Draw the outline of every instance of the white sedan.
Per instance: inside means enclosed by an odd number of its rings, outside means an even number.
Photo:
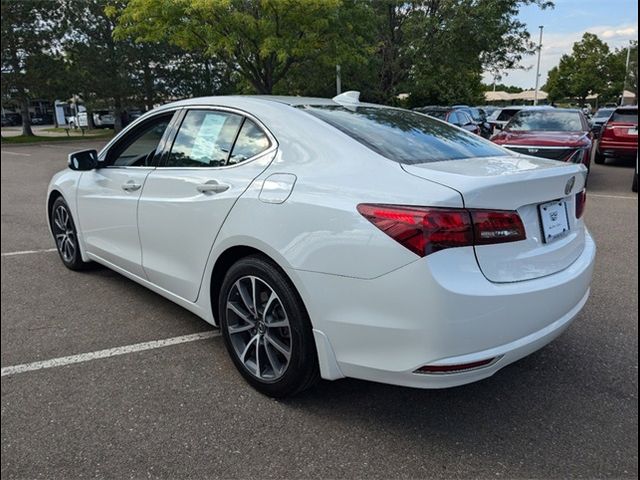
[[[330,99],[292,97],[213,97],[174,102],[143,115],[102,149],[70,154],[69,168],[55,175],[49,187],[47,209],[50,227],[64,265],[78,270],[93,262],[101,263],[188,309],[220,329],[235,366],[251,385],[270,396],[294,395],[320,378],[332,380],[348,377],[421,388],[450,387],[480,380],[547,344],[565,330],[588,300],[596,247],[583,222],[586,171],[585,166],[517,155],[466,131],[416,112],[359,102],[356,91]]]

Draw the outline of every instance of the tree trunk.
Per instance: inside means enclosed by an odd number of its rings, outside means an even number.
[[[24,98],[21,103],[22,127],[22,136],[35,136],[32,130],[31,125],[29,109],[29,100],[26,98]]]
[[[154,91],[153,78],[150,66],[148,62],[145,62],[143,72],[144,85],[145,93],[145,105],[146,111],[153,109],[154,99]]]
[[[122,102],[120,97],[116,97],[114,100],[114,133],[117,133],[121,131],[123,127],[122,116]]]

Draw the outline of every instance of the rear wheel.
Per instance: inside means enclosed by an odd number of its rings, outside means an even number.
[[[606,159],[605,156],[600,153],[598,148],[595,149],[594,162],[597,164],[604,164]]]
[[[638,190],[638,174],[637,170],[634,174],[632,185],[632,190],[633,192],[637,192]]]
[[[252,386],[264,394],[275,397],[291,396],[313,385],[319,377],[316,351],[310,322],[303,303],[289,280],[275,264],[259,256],[249,256],[238,261],[228,271],[223,282],[219,299],[219,319],[226,347],[237,369]]]
[[[58,197],[53,204],[50,213],[50,220],[51,228],[59,255],[64,265],[71,270],[81,270],[88,267],[91,263],[83,261],[80,253],[77,235],[77,231],[68,205],[62,197]]]

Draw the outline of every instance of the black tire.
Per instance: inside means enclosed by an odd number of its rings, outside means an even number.
[[[606,157],[600,153],[598,149],[595,150],[594,161],[595,163],[600,165],[605,163],[606,159]]]
[[[638,192],[638,173],[637,170],[634,174],[632,185],[632,191],[634,192]]]
[[[293,285],[277,265],[258,254],[239,259],[227,272],[223,282],[218,300],[218,316],[225,344],[235,366],[248,383],[263,394],[278,398],[292,396],[312,386],[319,378],[319,368],[311,324],[305,307]],[[280,335],[280,345],[288,348],[288,359],[273,346],[272,339]],[[244,298],[256,298],[252,305],[244,301],[241,289],[247,294],[246,289],[253,288],[252,294]],[[287,327],[273,328],[268,325],[289,322]],[[238,313],[228,307],[228,302],[243,311]],[[271,298],[271,294],[277,295],[272,302],[265,300],[265,296]],[[241,350],[246,354],[241,360]],[[237,331],[230,333],[230,326]]]
[[[82,259],[77,238],[77,232],[70,209],[64,199],[60,196],[54,202],[49,213],[50,224],[54,239],[60,258],[65,266],[72,270],[84,270],[90,266],[92,262],[84,262]]]

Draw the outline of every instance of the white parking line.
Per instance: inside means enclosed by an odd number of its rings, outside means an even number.
[[[4,150],[0,150],[1,155],[2,154],[6,154],[20,156],[25,156],[30,157],[31,155],[32,154],[21,153],[9,151]]]
[[[92,352],[69,356],[56,358],[48,360],[5,367],[1,369],[1,377],[25,372],[57,367],[121,355],[148,350],[166,347],[174,345],[217,337],[221,335],[219,331],[215,330],[159,340],[135,344]]]
[[[610,198],[615,199],[621,199],[638,200],[638,196],[630,196],[614,195],[598,194],[592,193],[588,193],[587,196],[590,197]]]
[[[30,250],[20,251],[1,253],[0,255],[3,257],[17,256],[19,255],[34,254],[52,252],[54,252],[58,250],[55,248],[49,248],[51,249]]]

